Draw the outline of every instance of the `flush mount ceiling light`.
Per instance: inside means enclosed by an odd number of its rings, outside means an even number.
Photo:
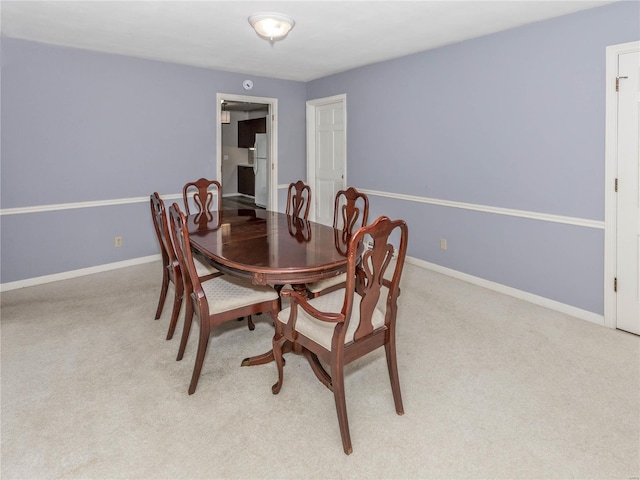
[[[248,20],[259,36],[268,39],[272,43],[285,37],[288,33],[295,25],[295,21],[291,18],[285,15],[277,13],[259,13],[248,17]]]

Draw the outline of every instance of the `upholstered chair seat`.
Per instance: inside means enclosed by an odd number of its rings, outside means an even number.
[[[214,266],[207,262],[202,261],[194,257],[194,262],[197,274],[200,278],[205,277],[209,275],[219,273],[219,271]]]
[[[331,344],[336,324],[319,320],[308,314],[304,309],[300,308],[298,312],[296,324],[296,330],[307,338],[322,346],[328,350],[331,350]],[[309,300],[308,304],[320,311],[325,312],[339,312],[342,308],[345,296],[344,288]],[[351,317],[344,340],[346,344],[354,340],[354,335],[360,323],[359,313],[361,297],[356,293],[353,298],[353,308]],[[385,314],[377,307],[372,315],[371,322],[374,330],[384,326],[385,320]],[[288,321],[290,316],[290,308],[286,308],[279,313],[278,317],[278,321],[285,325]]]
[[[333,287],[340,285],[344,286],[346,279],[346,274],[340,274],[340,275],[326,279],[311,283],[307,284],[307,290],[311,293],[310,297],[314,297],[318,294]]]
[[[277,293],[272,287],[266,286],[258,286],[250,284],[243,280],[227,275],[207,280],[201,284],[208,301],[210,315],[216,314],[262,302],[277,301],[279,297]]]

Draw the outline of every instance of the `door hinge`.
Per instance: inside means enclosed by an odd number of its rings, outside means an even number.
[[[620,79],[626,79],[629,77],[627,76],[617,76],[616,79],[616,92],[619,92],[619,83]]]
[[[614,292],[617,292],[617,277],[615,277],[614,280]]]
[[[618,192],[618,180],[616,177],[615,182],[615,192]]]

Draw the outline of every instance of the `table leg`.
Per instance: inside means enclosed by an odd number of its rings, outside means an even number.
[[[266,364],[274,361],[274,354],[272,349],[267,352],[256,356],[246,358],[242,360],[241,366],[253,366]],[[294,350],[290,342],[286,342],[283,346],[283,354],[290,352]]]
[[[316,354],[307,349],[303,349],[303,352],[302,352],[307,359],[310,365],[312,370],[316,376],[329,390],[333,391],[332,380],[330,376],[326,371],[320,362]]]
[[[273,350],[271,350],[263,354],[251,357],[246,358],[242,360],[241,366],[252,366],[265,364],[274,361],[274,357]]]

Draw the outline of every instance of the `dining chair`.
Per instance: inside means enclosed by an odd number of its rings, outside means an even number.
[[[210,214],[213,210],[222,211],[222,186],[218,181],[201,178],[195,181],[186,183],[183,188],[183,202],[187,217],[193,213],[201,214],[206,213],[207,218],[210,218]],[[198,212],[191,212],[190,207],[191,200],[196,208]],[[218,197],[217,198],[216,208],[213,208],[214,204],[214,196]]]
[[[369,208],[369,203],[367,195],[358,191],[355,187],[350,187],[346,190],[340,190],[336,195],[334,205],[334,215],[333,226],[337,236],[335,244],[337,249],[344,249],[346,255],[346,248],[349,243],[349,239],[355,230],[367,224]],[[309,298],[313,298],[318,296],[344,287],[347,275],[343,274],[338,276],[307,284],[306,288]]]
[[[349,240],[347,263],[347,276],[345,288],[308,300],[305,295],[288,289],[282,291],[282,296],[290,299],[290,307],[281,311],[277,317],[276,330],[273,340],[273,352],[278,372],[278,382],[272,386],[272,393],[278,394],[283,384],[283,347],[292,345],[302,349],[312,363],[314,373],[333,392],[334,396],[344,452],[350,455],[352,448],[347,416],[344,385],[344,368],[347,364],[380,347],[384,346],[396,412],[400,415],[404,414],[399,381],[395,341],[397,306],[397,300],[400,293],[399,285],[406,254],[408,231],[406,223],[402,220],[393,221],[384,216],[378,218],[372,225],[359,228]],[[372,248],[361,252],[365,239],[372,242]],[[319,359],[329,366],[330,374],[326,372]],[[386,302],[380,298],[386,290]]]
[[[163,276],[159,301],[156,312],[155,319],[159,319],[162,313],[170,282],[174,287],[174,299],[171,317],[166,339],[171,340],[174,333],[182,303],[184,287],[180,267],[170,237],[166,212],[164,203],[156,191],[150,197],[150,205],[154,228],[160,246],[163,269]],[[221,275],[219,271],[209,263],[195,259],[195,265],[197,274],[202,281]],[[253,327],[253,321],[248,328]]]
[[[298,180],[298,181],[289,185],[288,190],[287,197],[286,214],[296,217],[301,217],[307,220],[308,218],[311,200],[311,190],[310,186],[305,184],[302,180]]]
[[[192,395],[196,389],[203,364],[212,328],[224,322],[259,313],[269,313],[275,321],[279,308],[279,296],[273,288],[268,286],[257,286],[229,275],[218,276],[202,282],[197,274],[191,248],[185,215],[180,210],[178,204],[174,203],[169,209],[170,234],[183,275],[187,299],[184,326],[177,361],[182,360],[194,315],[198,318],[200,326],[198,347],[191,381],[188,392]]]

